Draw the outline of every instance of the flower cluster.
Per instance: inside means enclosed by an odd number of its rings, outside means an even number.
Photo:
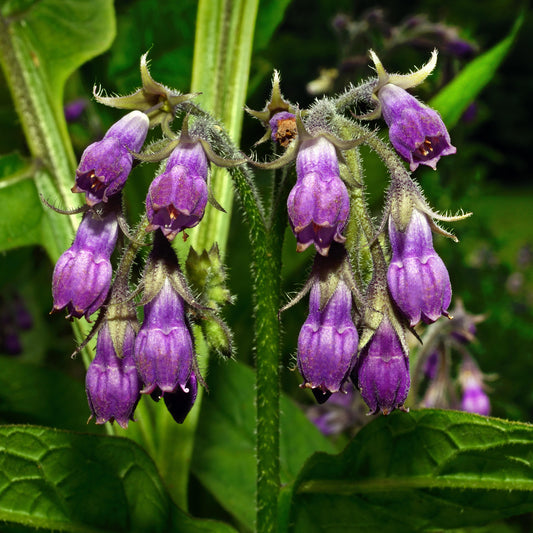
[[[226,294],[210,296],[211,307],[207,307],[193,296],[171,243],[177,234],[200,223],[210,198],[215,207],[221,208],[211,197],[208,181],[210,159],[220,160],[208,144],[220,127],[206,114],[184,119],[181,133],[175,134],[169,128],[175,117],[190,110],[191,95],[182,95],[159,84],[151,79],[144,55],[141,61],[143,88],[127,97],[106,97],[95,95],[100,102],[115,107],[133,110],[112,125],[102,139],[90,145],[81,156],[72,192],[85,194],[86,205],[80,209],[84,214],[71,247],[63,253],[56,263],[52,281],[53,311],[65,310],[69,319],[89,319],[98,312],[92,331],[77,351],[83,348],[92,336],[97,336],[96,352],[86,374],[86,389],[91,415],[98,424],[113,421],[126,428],[143,393],[158,401],[163,398],[167,409],[177,422],[182,423],[195,402],[199,383],[203,383],[196,358],[190,318],[199,322],[203,328],[218,328],[217,351],[231,356],[231,338],[228,329],[218,315],[219,308],[232,299]],[[131,235],[122,205],[122,191],[136,161],[161,161],[163,170],[151,181],[146,200],[146,215]],[[201,299],[215,278],[224,291],[224,277],[218,257],[218,249],[213,247],[205,264],[192,248],[186,265],[193,279],[198,280],[194,269],[202,268],[210,273],[195,289]],[[147,237],[151,246],[144,273],[135,288],[131,275],[131,268]],[[141,153],[150,128],[160,126],[165,136]],[[119,261],[113,257],[121,231],[127,239]],[[137,307],[142,307],[143,320],[139,325]],[[136,295],[142,293],[141,300],[136,304]]]
[[[407,75],[387,73],[376,55],[370,52],[378,76],[334,98],[316,101],[308,110],[300,110],[281,96],[279,74],[274,75],[271,99],[262,111],[247,110],[265,126],[266,131],[260,142],[271,140],[280,145],[283,155],[267,164],[249,160],[261,168],[289,168],[274,188],[273,214],[286,201],[288,223],[294,235],[298,253],[314,247],[316,252],[312,272],[303,290],[284,310],[309,294],[309,312],[298,337],[297,367],[303,379],[302,387],[310,389],[320,404],[354,384],[372,413],[405,409],[411,381],[407,336],[419,323],[432,324],[442,316],[450,318],[451,290],[449,272],[433,246],[433,232],[457,239],[437,225],[437,221],[456,221],[468,215],[445,217],[432,210],[410,172],[425,164],[434,169],[441,157],[456,153],[441,117],[406,91],[424,81],[436,65],[436,52],[420,70]],[[73,192],[85,194],[84,214],[72,246],[58,259],[53,278],[54,311],[66,309],[68,318],[89,318],[99,310],[91,335],[97,335],[96,356],[88,369],[86,385],[91,411],[98,424],[112,419],[126,427],[142,394],[163,401],[175,420],[181,423],[194,404],[201,379],[190,322],[199,324],[208,347],[226,356],[232,354],[232,336],[219,315],[222,306],[233,300],[225,287],[225,274],[216,246],[199,254],[191,248],[183,272],[172,244],[177,235],[200,224],[208,204],[222,211],[210,188],[210,165],[237,166],[246,161],[229,141],[218,122],[190,101],[194,95],[182,95],[151,79],[144,55],[141,61],[143,87],[129,96],[107,97],[95,95],[98,102],[131,111],[111,127],[102,139],[88,147],[80,160]],[[366,207],[362,158],[356,147],[364,143],[379,155],[391,176],[381,223],[377,225]],[[144,218],[131,234],[122,207],[122,190],[136,161],[161,163],[147,191]],[[474,365],[465,363],[461,381],[465,391],[464,406],[482,405],[482,378]],[[130,271],[144,244],[151,245],[137,288]],[[382,117],[387,125],[391,147],[362,122]],[[121,229],[128,241],[117,262],[113,255]],[[150,128],[161,127],[162,138],[143,148]],[[346,114],[361,104],[372,111],[366,115]],[[179,134],[170,127],[178,116],[182,120]],[[292,179],[291,188],[284,197],[285,184]],[[142,306],[142,323],[136,317]]]
[[[287,149],[275,163],[261,165],[276,168],[296,160],[296,182],[288,196],[287,204],[289,224],[296,238],[297,251],[302,252],[312,244],[317,252],[311,276],[303,290],[284,310],[302,298],[309,291],[309,314],[301,329],[298,341],[297,367],[303,378],[302,387],[310,388],[320,404],[346,387],[349,380],[358,388],[371,413],[381,412],[387,414],[396,409],[403,409],[409,393],[411,381],[406,334],[421,322],[431,324],[442,316],[450,318],[451,286],[447,268],[434,249],[432,235],[433,231],[455,238],[436,224],[435,220],[454,221],[468,216],[444,217],[433,211],[427,203],[419,187],[395,155],[364,126],[339,116],[348,98],[345,93],[336,102],[325,100],[316,102],[310,110],[301,113],[282,99],[277,75],[273,83],[272,100],[262,112],[250,112],[268,127],[272,138]],[[375,109],[370,114],[356,118],[368,120],[383,117],[389,128],[389,138],[397,154],[408,163],[412,172],[421,164],[434,168],[441,157],[455,153],[445,126],[438,113],[415,99],[405,90],[422,82],[436,65],[436,53],[421,70],[408,75],[388,74],[375,54],[371,54],[378,76],[358,93],[359,98]],[[362,176],[357,157],[349,156],[350,150],[365,142],[380,155],[389,169],[391,180],[381,227],[375,227],[365,208],[361,182]],[[282,132],[293,115],[297,134],[289,143]]]

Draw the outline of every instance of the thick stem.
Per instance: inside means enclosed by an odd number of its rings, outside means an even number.
[[[240,168],[231,170],[237,191],[240,197],[247,219],[252,247],[252,273],[254,286],[256,361],[256,436],[257,466],[257,515],[256,528],[259,533],[276,531],[278,526],[278,499],[280,487],[279,440],[279,412],[280,378],[279,373],[280,329],[278,314],[280,303],[280,286],[281,246],[284,224],[277,219],[269,229],[265,224],[257,198],[250,177],[245,169]]]

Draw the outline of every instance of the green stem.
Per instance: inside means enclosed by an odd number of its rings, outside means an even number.
[[[279,373],[280,329],[278,315],[280,304],[280,288],[281,244],[284,225],[275,219],[271,228],[266,227],[250,178],[241,167],[231,171],[238,192],[246,215],[252,247],[252,271],[254,286],[255,319],[256,365],[256,433],[257,471],[257,513],[256,528],[259,533],[276,531],[278,526],[278,501],[280,486],[279,441],[279,410],[280,380]]]
[[[247,90],[258,0],[200,0],[198,6],[191,92],[202,92],[198,99],[202,107],[219,119],[233,142],[238,145],[241,134],[243,110]],[[211,206],[207,207],[202,223],[191,231],[191,244],[199,252],[204,249],[210,249],[214,242],[218,242],[219,248],[224,256],[229,231],[230,217],[233,200],[233,190],[226,169],[216,167],[212,169],[211,183],[215,197],[227,212],[222,214]]]

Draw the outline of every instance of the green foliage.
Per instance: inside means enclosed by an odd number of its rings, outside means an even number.
[[[102,431],[101,427],[87,423],[89,412],[82,382],[68,377],[59,371],[7,358],[0,357],[0,420],[5,423],[23,422],[79,431]],[[66,403],[65,398],[70,399]]]
[[[514,42],[523,23],[523,15],[517,18],[508,36],[495,46],[472,61],[437,95],[430,101],[430,105],[439,111],[448,128],[453,128],[457,123],[466,109],[474,100],[480,92],[492,79],[499,66],[508,54],[510,49]]]
[[[255,514],[255,418],[254,395],[255,376],[252,370],[246,366],[235,362],[215,363],[210,367],[209,384],[211,391],[204,399],[202,407],[192,468],[193,472],[219,501],[223,507],[249,529],[253,529]],[[281,482],[285,485],[293,482],[306,459],[315,451],[333,452],[332,445],[306,418],[302,411],[288,397],[282,396],[281,402],[280,454],[281,472]]]
[[[33,169],[16,154],[0,156],[0,203],[3,207],[3,215],[0,219],[0,251],[39,243],[40,233],[40,225],[43,212],[35,186],[32,180]]]
[[[410,532],[480,525],[504,517],[533,511],[533,472],[531,464],[533,449],[533,427],[454,411],[422,410],[409,413],[399,413],[379,418],[364,428],[339,456],[316,454],[304,467],[294,487],[291,521],[291,531],[340,531],[354,529],[363,532]]]
[[[77,532],[165,532],[172,528],[176,531],[231,531],[230,527],[202,521],[197,524],[173,506],[152,461],[142,449],[128,439],[84,435],[31,426],[2,426],[0,430],[1,467],[2,475],[0,482],[0,520],[40,528]]]

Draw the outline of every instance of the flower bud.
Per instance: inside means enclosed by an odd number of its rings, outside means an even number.
[[[297,135],[296,115],[285,110],[277,113],[269,120],[269,124],[271,131],[271,139],[286,148]]]
[[[440,157],[456,153],[456,148],[450,144],[450,137],[445,125],[437,112],[421,103],[404,89],[388,82],[378,92],[378,97],[385,122],[389,127],[389,138],[395,149],[410,165],[411,172],[421,164],[427,165],[434,169]]]
[[[320,293],[328,288],[317,279],[311,288],[310,297],[310,310],[309,315],[300,332],[298,342],[298,368],[304,379],[304,387],[319,389],[328,396],[340,390],[353,366],[357,349],[358,334],[352,319],[352,294],[344,281],[340,278],[333,293],[324,303],[324,295]]]
[[[392,326],[389,318],[385,316],[369,342],[363,347],[358,359],[358,364],[352,375],[352,379],[356,382],[363,398],[373,414],[380,410],[386,415],[395,409],[402,408],[407,397],[410,385],[409,365],[408,358],[398,334]]]
[[[389,266],[387,276],[389,291],[396,304],[409,320],[411,326],[415,326],[421,319],[427,323],[431,323],[438,319],[441,315],[448,316],[447,310],[451,300],[451,285],[447,270],[442,260],[436,253],[433,247],[431,229],[426,215],[413,208],[410,222],[405,231],[400,231],[396,226],[392,218],[389,218],[389,235],[392,251],[392,259]]]
[[[163,394],[175,392],[179,386],[186,393],[188,389],[187,384],[192,372],[194,352],[191,334],[186,322],[183,298],[174,289],[170,281],[166,278],[161,289],[144,307],[144,320],[137,337],[135,345],[135,358],[139,372],[144,385],[143,393],[151,393],[156,387],[160,388]]]
[[[140,382],[133,357],[135,334],[133,328],[129,327],[126,332],[123,345],[123,357],[119,358],[116,353],[111,336],[108,321],[99,330],[96,348],[96,356],[89,366],[86,377],[86,391],[92,415],[96,418],[96,423],[100,424],[115,420],[122,428],[127,428],[129,420],[133,420],[133,413],[139,400]]]
[[[165,171],[154,179],[150,186],[146,200],[146,207],[149,224],[146,231],[152,231],[159,228],[170,241],[182,230],[196,226],[203,217],[208,198],[207,180],[208,168],[208,160],[200,142],[185,142],[178,145],[169,157]]]
[[[81,222],[72,246],[61,255],[54,269],[52,288],[54,303],[53,312],[66,308],[68,312],[67,316],[79,318],[83,315],[87,318],[101,307],[109,291],[112,274],[112,268],[110,257],[115,246],[118,234],[118,224],[116,214],[112,211],[101,217],[89,211],[85,215]]]
[[[86,193],[86,203],[91,206],[103,201],[107,202],[108,198],[120,191],[123,187],[132,168],[133,160],[132,151],[137,152],[141,149],[147,134],[149,126],[149,119],[145,114],[139,111],[132,111],[117,122],[109,129],[102,140],[88,146],[82,155],[80,163],[76,172],[76,183],[71,191],[77,193]]]
[[[287,201],[289,220],[292,229],[297,239],[297,248],[299,252],[304,251],[310,244],[314,244],[317,251],[322,255],[327,255],[332,241],[342,243],[346,240],[341,234],[346,225],[350,208],[349,196],[346,186],[340,178],[339,167],[334,145],[323,137],[317,137],[309,140],[303,141],[297,157],[297,183],[291,191]]]

